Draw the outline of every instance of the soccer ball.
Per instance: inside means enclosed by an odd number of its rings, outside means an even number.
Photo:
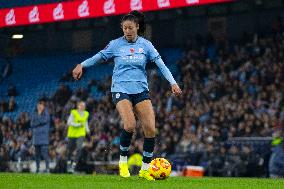
[[[163,158],[156,158],[151,161],[149,171],[150,175],[157,180],[161,180],[165,179],[170,176],[171,170],[171,165],[168,160],[167,160]]]

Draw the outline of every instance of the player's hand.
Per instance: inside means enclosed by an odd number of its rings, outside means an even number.
[[[179,96],[182,92],[180,88],[177,84],[173,84],[172,87],[172,93],[176,95],[177,96]]]
[[[72,72],[73,78],[76,80],[80,79],[82,75],[83,71],[82,65],[80,64],[78,64],[74,69]]]

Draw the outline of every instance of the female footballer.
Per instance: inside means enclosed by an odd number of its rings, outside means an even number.
[[[155,117],[151,101],[149,97],[149,92],[145,67],[147,62],[154,62],[159,68],[164,76],[170,83],[172,92],[176,95],[178,95],[182,92],[169,70],[165,65],[159,54],[150,41],[149,41],[142,37],[145,29],[144,18],[144,14],[138,11],[133,11],[123,17],[121,21],[121,26],[124,36],[111,41],[105,48],[92,57],[77,65],[73,72],[73,76],[76,80],[81,78],[83,71],[82,69],[105,61],[111,60],[115,63],[113,72],[111,89],[113,101],[120,116],[123,122],[123,129],[120,136],[120,149],[119,172],[120,176],[125,178],[130,177],[127,162],[128,153],[132,137],[136,124],[135,113],[141,122],[144,134],[143,155],[142,166],[139,172],[139,177],[149,180],[156,180],[148,173],[149,164],[153,155],[155,143]]]

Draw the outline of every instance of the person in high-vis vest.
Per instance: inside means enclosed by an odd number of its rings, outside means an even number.
[[[69,117],[67,122],[68,126],[68,130],[67,135],[68,139],[67,156],[68,160],[67,165],[68,172],[74,172],[74,170],[80,156],[80,154],[86,134],[90,132],[89,130],[88,123],[89,112],[85,110],[85,102],[81,101],[77,103],[77,109],[72,109]],[[73,156],[75,149],[76,151],[76,155],[74,158]]]

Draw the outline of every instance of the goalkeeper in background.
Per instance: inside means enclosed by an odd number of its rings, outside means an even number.
[[[77,109],[75,109],[71,110],[71,112],[67,122],[68,126],[67,137],[68,137],[67,156],[67,170],[69,173],[73,173],[75,169],[77,163],[80,157],[80,154],[86,134],[90,132],[89,130],[88,123],[89,112],[85,110],[86,104],[85,106],[85,102],[81,101],[77,103]],[[74,152],[77,154],[74,158],[73,156]]]

